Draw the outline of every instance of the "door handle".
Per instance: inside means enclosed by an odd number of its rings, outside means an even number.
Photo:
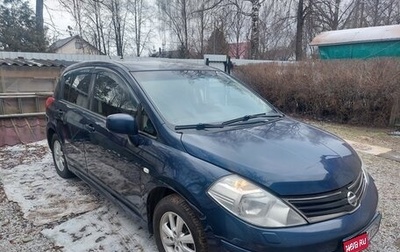
[[[85,130],[86,129],[90,132],[94,132],[95,131],[95,127],[94,129],[93,125],[89,124],[85,124],[84,128],[85,126]]]
[[[63,110],[59,109],[56,111],[58,117],[60,117],[61,118],[64,114],[65,112]]]

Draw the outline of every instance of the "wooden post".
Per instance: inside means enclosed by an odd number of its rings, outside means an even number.
[[[3,67],[0,67],[0,83],[1,81],[0,86],[0,93],[5,93],[6,91],[5,82],[4,71]]]
[[[389,122],[389,126],[400,126],[400,95],[399,95],[395,97],[394,96],[394,100],[393,105]]]
[[[3,98],[0,98],[0,115],[4,115],[5,113],[4,105]]]

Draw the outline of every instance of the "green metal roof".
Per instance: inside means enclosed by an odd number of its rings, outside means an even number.
[[[346,44],[351,44],[371,42],[386,41],[400,41],[400,25],[390,25],[386,26],[381,26],[350,29],[330,31],[323,32],[319,34],[311,41],[310,45],[313,46],[341,45]]]
[[[316,36],[312,41],[310,45],[314,46],[318,46],[321,59],[347,59],[352,58],[365,59],[377,57],[400,57],[400,25],[391,25],[389,26],[383,26],[362,28],[342,30],[324,32]]]

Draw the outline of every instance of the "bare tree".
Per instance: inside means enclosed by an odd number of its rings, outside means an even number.
[[[193,12],[192,32],[193,38],[191,42],[191,46],[195,48],[197,52],[196,57],[202,57],[204,53],[206,47],[205,43],[206,39],[205,38],[207,34],[214,32],[216,28],[220,29],[224,35],[225,33],[225,28],[226,10],[226,6],[223,2],[223,0],[205,0],[196,2],[193,7]]]
[[[140,57],[143,51],[145,44],[148,42],[151,31],[152,30],[148,30],[144,35],[143,31],[143,27],[147,21],[149,17],[149,16],[145,14],[149,12],[149,8],[144,0],[132,0],[131,4],[132,14],[133,14],[134,38],[136,49],[136,56]]]
[[[175,49],[179,48],[183,57],[201,57],[207,48],[207,40],[214,31],[214,37],[226,36],[228,42],[249,43],[250,58],[255,59],[259,58],[288,59],[295,55],[296,60],[301,60],[306,55],[310,55],[310,50],[307,46],[309,42],[317,33],[328,30],[332,30],[379,25],[400,24],[400,0],[290,0],[286,1],[272,0],[156,0],[156,7],[158,7],[163,47],[165,47],[167,34],[171,36],[169,43]],[[147,24],[151,22],[150,14],[150,2],[143,0],[59,0],[64,9],[73,16],[76,22],[76,33],[96,46],[102,52],[108,54],[117,53],[121,58],[127,53],[131,53],[137,56],[141,55],[152,34],[152,30]],[[241,57],[243,46],[238,46],[232,56]],[[221,33],[216,36],[217,28]],[[44,0],[36,0],[38,4]]]
[[[206,0],[202,1],[190,0],[157,0],[157,4],[160,12],[160,18],[162,22],[165,22],[177,39],[183,54],[183,57],[189,57],[191,47],[196,39],[197,38],[192,37],[196,34],[195,30],[198,29],[200,38],[200,43],[201,45],[198,51],[203,51],[204,49],[205,34],[204,33],[207,26],[210,11],[219,6],[223,0]],[[199,22],[201,24],[196,26]]]
[[[203,55],[204,53],[205,31],[206,27],[208,22],[207,23],[207,18],[206,11],[204,11],[205,6],[203,1],[201,4],[201,9],[198,13],[197,16],[198,22],[196,22],[197,24],[197,28],[199,39],[199,46],[196,51],[197,51],[198,55]]]
[[[398,0],[365,0],[365,11],[366,13],[368,26],[372,26],[387,25],[393,24],[400,23],[400,19],[399,6],[400,4]]]
[[[194,38],[191,43],[197,53],[196,57],[202,57],[204,53],[206,46],[206,35],[211,31],[214,22],[214,28],[220,19],[224,12],[223,8],[219,8],[218,4],[222,1],[200,1],[196,6],[193,15],[193,32]]]
[[[365,14],[365,10],[364,12],[365,6],[365,1],[363,0],[356,0],[353,12],[353,15],[350,16],[350,28],[364,27],[366,25]]]
[[[71,14],[75,21],[77,26],[78,34],[79,36],[83,37],[83,27],[82,29],[83,22],[82,18],[84,10],[82,4],[84,3],[80,0],[59,0],[60,5],[69,13]]]
[[[259,44],[259,24],[260,22],[259,13],[261,6],[261,4],[265,1],[263,0],[231,0],[231,3],[234,4],[241,13],[250,17],[251,22],[250,43],[250,59],[254,59],[258,58]],[[246,12],[243,8],[242,2],[248,2],[251,6],[251,8],[250,12]]]
[[[292,19],[292,1],[286,1],[284,5],[281,1],[274,0],[272,1],[266,1],[262,7],[260,15],[260,56],[262,59],[287,60],[294,55],[293,45],[292,41],[294,36],[294,29]]]
[[[176,36],[182,48],[185,57],[189,57],[188,44],[188,34],[189,24],[191,19],[190,10],[191,4],[190,0],[173,0],[169,1],[165,0],[158,0],[158,5],[162,15],[161,16],[164,22],[166,22]]]
[[[109,38],[108,34],[107,29],[111,24],[104,21],[104,7],[99,0],[94,0],[88,2],[85,6],[86,10],[85,17],[87,19],[85,22],[86,27],[88,27],[91,32],[88,34],[84,34],[93,41],[93,45],[103,54],[109,54],[109,47],[106,45],[109,44]]]
[[[115,48],[116,54],[123,59],[125,47],[126,20],[128,15],[129,4],[129,0],[92,0],[88,1],[76,0],[59,0],[60,4],[71,14],[75,21],[78,35],[83,38],[93,43],[98,49],[100,51],[107,54],[114,53],[110,51],[110,47]]]
[[[335,1],[327,0],[312,1],[313,15],[316,21],[323,30],[334,30],[343,29],[347,23],[348,24],[352,14],[355,10],[356,6],[356,1],[352,1],[334,0]]]
[[[231,12],[226,16],[230,19],[228,25],[228,31],[230,35],[231,39],[235,45],[232,57],[239,58],[248,53],[244,50],[247,50],[247,46],[241,46],[242,42],[247,44],[246,38],[251,34],[247,33],[246,35],[245,27],[250,27],[249,23],[249,19],[247,15],[244,15],[245,12],[247,12],[246,7],[246,2],[242,1],[230,6],[232,8]]]
[[[107,3],[103,3],[108,9],[110,11],[114,35],[115,43],[117,53],[117,57],[118,56],[122,58],[124,57],[124,42],[126,18],[127,14],[126,9],[126,5],[124,8],[123,6],[123,2],[120,0],[111,0]]]

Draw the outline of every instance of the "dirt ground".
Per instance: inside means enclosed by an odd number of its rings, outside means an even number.
[[[64,188],[58,188],[62,191],[74,187],[73,194],[82,193],[94,202],[98,208],[91,210],[84,210],[77,214],[72,213],[49,221],[31,218],[30,212],[33,208],[17,202],[26,200],[35,201],[35,198],[28,195],[26,199],[11,198],[6,195],[3,187],[7,181],[0,177],[0,251],[97,251],[151,251],[155,251],[154,241],[145,229],[141,222],[121,216],[119,208],[114,208],[100,195],[92,190],[85,184],[78,180],[62,184]],[[400,212],[398,208],[400,204],[400,162],[360,151],[359,154],[367,168],[368,172],[373,176],[380,195],[379,209],[382,213],[383,217],[380,230],[371,243],[368,252],[395,252],[400,251]],[[38,167],[44,183],[53,183],[59,187],[61,183],[54,181],[50,153],[44,142],[40,144],[24,145],[4,148],[0,148],[0,174],[12,174],[12,170],[22,170],[21,176],[28,176],[19,181],[25,183],[31,183],[32,178],[29,174],[29,167]],[[400,136],[387,134],[395,131],[395,129],[378,129],[308,121],[307,122],[336,134],[345,139],[365,144],[386,147],[400,153]],[[88,224],[96,222],[98,226],[107,223],[97,229],[103,229],[98,238],[86,239],[92,235],[93,229],[88,230]],[[117,242],[121,241],[122,246],[114,249],[106,246]],[[66,237],[68,229],[75,228],[76,232]],[[109,236],[116,236],[115,240],[107,240]],[[78,237],[79,232],[86,234]],[[131,229],[132,225],[136,229]],[[13,188],[17,190],[22,188]]]
[[[324,122],[308,121],[304,121],[316,126],[324,129],[339,136],[344,139],[358,142],[366,144],[380,146],[388,148],[400,153],[400,128],[383,128],[361,127],[348,125],[328,123]]]

